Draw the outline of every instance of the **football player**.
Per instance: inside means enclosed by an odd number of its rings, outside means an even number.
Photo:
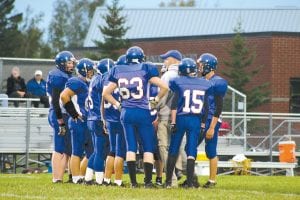
[[[113,172],[115,172],[115,177],[114,184],[117,186],[123,186],[122,184],[123,166],[126,153],[124,134],[122,125],[120,121],[120,111],[110,103],[104,100],[103,99],[102,106],[102,111],[106,126],[109,136],[109,153],[106,160],[104,180],[104,185],[111,185],[111,177]],[[103,85],[105,89],[109,83],[109,75],[108,71],[112,69],[113,65],[112,60],[109,65],[107,62],[103,64],[102,70],[103,76]],[[124,59],[124,55],[120,56],[116,63],[117,66],[126,66],[126,63]],[[119,92],[116,88],[112,94],[115,99],[119,99]]]
[[[199,70],[207,81],[208,79],[212,84],[214,93],[208,96],[208,108],[207,118],[206,122],[203,122],[202,127],[204,128],[204,132],[200,137],[199,145],[205,138],[205,148],[206,154],[209,159],[210,167],[210,172],[209,179],[203,187],[206,188],[214,187],[216,185],[217,163],[218,161],[216,149],[217,149],[218,132],[221,124],[221,115],[223,107],[223,99],[226,94],[228,84],[226,80],[215,74],[216,72],[218,62],[216,57],[212,54],[208,53],[204,53],[198,58],[197,62],[199,66]]]
[[[103,125],[103,119],[100,112],[102,96],[103,87],[102,82],[103,77],[102,74],[106,72],[108,66],[112,67],[114,64],[111,59],[103,59],[99,61],[96,69],[97,73],[92,79],[89,86],[89,91],[87,103],[89,110],[88,114],[87,123],[88,128],[92,135],[93,141],[94,150],[93,154],[89,158],[87,170],[85,176],[85,184],[93,184],[92,178],[93,180],[93,173],[95,170],[96,184],[100,185],[103,183],[104,159],[104,147],[106,139],[104,134]]]
[[[143,50],[139,47],[135,46],[128,49],[126,53],[126,66],[123,65],[117,66],[111,70],[109,77],[110,82],[107,87],[103,92],[103,97],[114,106],[121,110],[121,122],[123,126],[125,135],[127,152],[126,159],[132,188],[138,187],[136,177],[136,162],[137,142],[134,130],[135,128],[137,130],[138,134],[141,139],[144,152],[144,158],[145,186],[146,188],[153,187],[152,180],[154,143],[153,136],[154,132],[149,109],[149,101],[147,95],[147,86],[149,83],[157,85],[160,89],[159,93],[151,103],[152,107],[155,107],[158,102],[159,102],[160,98],[164,96],[168,90],[168,86],[165,84],[158,78],[159,74],[156,67],[149,63],[145,63],[144,60],[145,56]],[[113,91],[118,87],[121,98],[120,102],[112,96]]]
[[[68,158],[71,154],[71,146],[70,135],[66,125],[68,121],[68,115],[61,109],[59,101],[60,95],[64,88],[65,84],[69,78],[71,78],[73,72],[76,59],[72,53],[68,51],[62,51],[56,55],[55,60],[56,68],[50,71],[47,78],[47,93],[50,98],[50,107],[49,111],[48,120],[50,125],[53,129],[54,133],[54,150],[52,156],[52,164],[53,174],[52,172],[53,183],[58,183],[63,181],[63,176],[68,162]]]
[[[83,178],[80,174],[80,160],[83,155],[85,146],[87,142],[91,137],[90,133],[88,132],[87,125],[87,116],[86,101],[88,96],[88,92],[89,82],[93,76],[94,72],[94,62],[86,58],[82,58],[79,62],[76,67],[78,77],[74,77],[68,80],[66,84],[65,88],[61,94],[61,100],[65,109],[70,116],[70,118],[68,122],[71,134],[72,148],[72,153],[70,163],[71,170],[73,183],[83,183]],[[88,159],[92,152],[90,145],[86,152],[86,156]]]
[[[194,169],[195,165],[195,160],[197,153],[197,141],[199,140],[199,136],[201,120],[201,114],[206,95],[212,92],[211,85],[209,81],[197,77],[197,64],[192,58],[184,58],[179,65],[179,74],[180,76],[171,80],[169,86],[173,93],[171,108],[171,120],[170,129],[172,134],[170,144],[167,164],[166,183],[166,187],[170,188],[172,184],[172,176],[175,166],[179,150],[184,134],[186,134],[186,145],[185,149],[187,156],[187,165],[186,169],[187,179],[187,187],[194,187],[193,182]]]

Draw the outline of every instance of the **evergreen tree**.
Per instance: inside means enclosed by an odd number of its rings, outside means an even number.
[[[89,25],[91,21],[94,12],[97,6],[102,6],[105,0],[95,0],[97,1],[89,0],[56,0],[54,7],[54,12],[49,28],[49,41],[51,44],[54,51],[57,52],[63,50],[67,48],[75,48],[83,46],[84,39],[88,31]]]
[[[15,14],[10,13],[13,11],[14,7],[14,0],[0,0],[0,56],[5,57],[15,57],[17,52],[15,51],[19,48],[21,39],[21,33],[18,29],[18,27],[22,20],[22,15],[21,13]]]
[[[130,43],[128,39],[124,39],[124,37],[129,27],[124,27],[125,21],[126,23],[126,18],[120,14],[123,9],[123,7],[119,7],[118,2],[119,4],[119,0],[113,0],[112,5],[108,6],[106,6],[108,10],[108,14],[102,17],[106,20],[106,25],[100,26],[99,27],[100,30],[104,37],[104,41],[95,41],[96,46],[100,48],[101,52],[101,56],[102,58],[107,57],[111,58],[115,60],[116,59],[120,56],[120,50],[126,48],[130,47]]]
[[[28,57],[30,58],[39,57],[39,53],[41,46],[43,42],[42,40],[43,32],[40,28],[38,28],[39,24],[42,20],[43,14],[41,13],[35,16],[31,17],[31,13],[33,13],[32,9],[29,7],[27,7],[26,12],[26,14],[21,27],[22,35],[22,39],[19,47],[17,50],[17,56],[20,57]]]
[[[69,24],[67,23],[69,13],[68,12],[68,7],[67,3],[63,0],[57,0],[54,7],[54,14],[49,26],[49,41],[51,44],[54,51],[54,52],[58,52],[64,50],[67,46],[67,39],[66,34],[67,36],[67,31],[66,29]]]
[[[240,22],[234,30],[235,34],[230,47],[226,49],[230,57],[228,61],[223,61],[228,70],[222,72],[225,76],[229,78],[229,84],[234,88],[246,94],[247,96],[247,109],[250,110],[265,103],[269,101],[268,95],[271,93],[267,92],[268,83],[266,83],[256,87],[250,87],[250,82],[253,77],[257,75],[261,67],[253,67],[252,64],[256,56],[255,51],[249,49],[246,44],[245,39],[241,34],[242,30]]]

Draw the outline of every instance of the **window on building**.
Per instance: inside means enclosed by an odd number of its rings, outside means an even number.
[[[291,78],[290,81],[290,112],[293,113],[300,113],[300,77],[296,78]]]

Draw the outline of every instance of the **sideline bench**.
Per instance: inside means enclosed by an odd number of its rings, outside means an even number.
[[[251,163],[251,170],[248,170],[249,173],[257,175],[270,175],[270,173],[260,169],[272,169],[274,174],[281,172],[286,169],[286,176],[294,176],[294,170],[297,166],[297,163],[293,163],[275,162],[266,162],[254,161],[252,162]],[[232,169],[237,168],[237,164],[232,161],[218,161],[218,168],[227,168]],[[209,162],[207,161],[196,161],[196,172],[200,170],[202,169],[200,168],[205,168],[209,167]],[[230,170],[230,171],[222,173],[218,175],[223,175],[230,174],[235,172],[235,170]],[[258,171],[254,171],[253,169],[258,169]]]
[[[0,163],[2,164],[1,168],[3,171],[3,164],[9,158],[9,162],[13,164],[15,169],[19,163],[40,162],[35,159],[31,159],[25,154],[37,154],[39,158],[41,154],[50,154],[53,149],[53,133],[52,129],[49,125],[48,120],[48,108],[0,108],[0,150],[1,158]],[[21,159],[15,160],[16,155],[26,155]],[[12,157],[12,161],[10,160]]]

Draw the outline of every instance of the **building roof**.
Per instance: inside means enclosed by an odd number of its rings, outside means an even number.
[[[130,27],[125,36],[125,38],[132,39],[142,39],[165,38],[179,37],[200,36],[228,34],[234,34],[233,28],[237,26],[238,22],[241,22],[243,32],[248,33],[271,32],[300,32],[300,9],[230,9],[210,9],[188,8],[158,8],[156,9],[124,9],[122,12],[123,16],[126,16],[126,26]],[[106,24],[102,16],[107,13],[107,9],[104,7],[98,7],[95,12],[88,32],[84,42],[84,47],[95,47],[94,40],[103,41],[103,36],[98,27],[100,25],[102,26]]]

